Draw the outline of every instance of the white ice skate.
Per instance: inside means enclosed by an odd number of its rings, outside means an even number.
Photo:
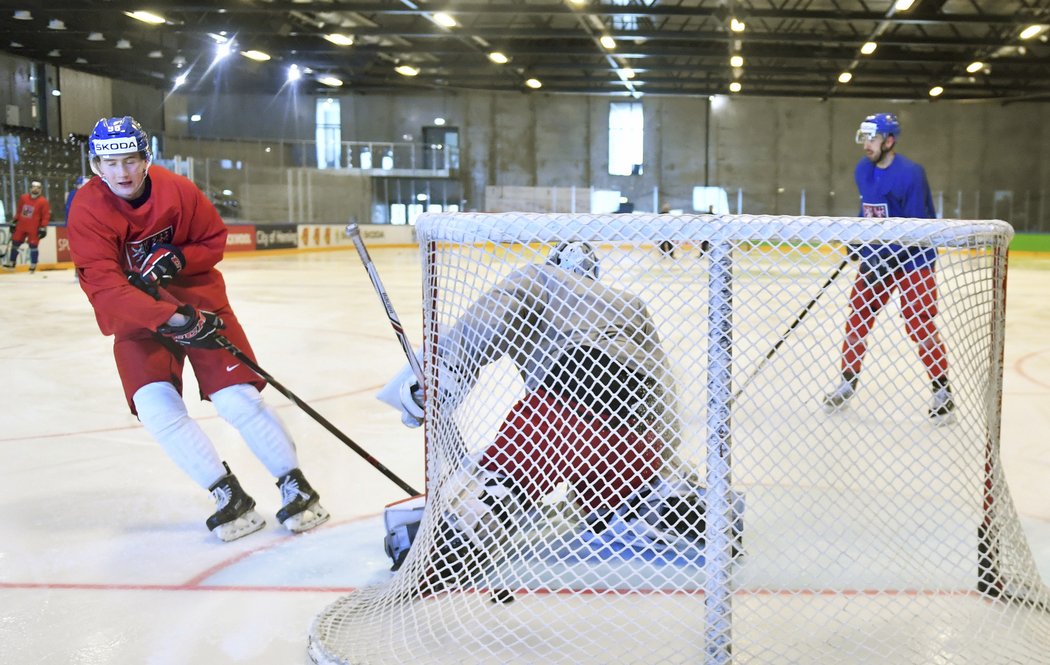
[[[228,466],[224,463],[227,473],[209,488],[217,503],[217,510],[206,522],[208,528],[224,542],[233,541],[262,529],[265,525],[265,521],[259,513],[254,510],[255,504],[254,500],[244,492],[235,476],[230,471]]]
[[[822,401],[822,407],[825,412],[831,414],[844,409],[849,401],[855,394],[857,382],[856,378],[849,378],[843,377],[840,384],[832,391],[825,396]]]
[[[935,389],[933,395],[931,405],[928,410],[928,414],[933,424],[938,427],[953,424],[956,420],[955,407],[951,392],[950,386],[946,384]]]
[[[306,531],[322,524],[330,518],[330,514],[319,504],[319,495],[309,484],[299,469],[294,469],[278,479],[277,485],[281,493],[283,506],[277,513],[277,517],[280,523],[291,532],[298,533]]]

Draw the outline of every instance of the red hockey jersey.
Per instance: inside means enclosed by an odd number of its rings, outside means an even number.
[[[94,309],[102,334],[124,336],[143,333],[164,324],[176,310],[174,305],[156,300],[128,283],[128,271],[139,271],[143,261],[157,244],[171,244],[181,249],[187,264],[166,289],[178,300],[212,312],[228,305],[223,277],[215,266],[223,257],[227,233],[225,225],[215,208],[193,182],[154,164],[149,171],[151,192],[146,201],[136,208],[129,201],[115,195],[100,178],[93,178],[79,190],[71,208],[68,229],[71,256],[76,267],[80,283]]]

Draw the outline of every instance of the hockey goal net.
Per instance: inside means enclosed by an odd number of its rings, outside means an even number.
[[[505,213],[424,215],[418,225],[424,271],[424,368],[426,377],[427,507],[414,545],[402,567],[388,579],[345,596],[322,611],[310,629],[309,654],[317,663],[1050,663],[1050,598],[1034,564],[1005,481],[999,453],[1007,246],[1013,232],[1006,222],[738,216],[542,215]],[[536,376],[527,364],[560,362],[536,352],[537,338],[557,350],[570,329],[589,339],[617,334],[619,323],[608,306],[588,311],[588,280],[560,288],[529,266],[544,265],[552,249],[567,241],[587,241],[597,252],[600,285],[627,293],[621,304],[642,302],[653,327],[640,347],[649,373],[629,388],[638,393],[672,387],[654,399],[664,405],[660,474],[689,479],[703,515],[689,514],[683,530],[624,508],[614,490],[632,483],[609,474],[638,474],[639,434],[651,424],[652,413],[606,426],[596,451],[616,460],[590,475],[578,465],[599,463],[551,444],[565,429],[536,423],[536,409],[523,418],[520,407],[539,392],[522,377]],[[935,251],[936,315],[931,317],[945,354],[954,404],[954,423],[937,427],[928,414],[932,391],[923,348],[904,319],[912,310],[893,292],[871,330],[856,392],[843,409],[827,414],[821,398],[839,383],[844,328],[858,264],[845,260],[850,247],[890,245]],[[492,443],[529,419],[529,474],[557,473],[540,485],[551,492],[519,509],[484,468]],[[463,377],[448,377],[448,354],[480,352],[460,322],[479,315],[515,321],[471,369],[462,395],[449,394]],[[510,314],[491,293],[514,297],[506,279],[542,284],[542,307],[559,309],[556,325],[534,305]],[[551,409],[602,410],[584,397],[619,379],[609,374],[558,398]],[[449,540],[449,522],[469,525],[474,542]],[[579,430],[578,446],[595,446],[595,434]],[[477,505],[480,491],[482,516],[464,517],[464,506]],[[673,243],[673,257],[657,248],[661,240]],[[535,460],[545,450],[562,459]],[[651,380],[659,365],[667,374]]]

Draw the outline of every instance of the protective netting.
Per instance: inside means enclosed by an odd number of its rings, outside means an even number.
[[[324,610],[310,631],[310,655],[318,663],[1050,663],[1050,598],[1031,559],[999,462],[999,443],[1007,245],[1013,230],[1004,222],[735,216],[539,215],[425,214],[418,223],[424,271],[427,474],[427,508],[415,543],[403,567],[388,580],[345,596]],[[865,321],[866,297],[894,287],[859,353],[857,326],[847,342],[850,367],[863,360],[854,393],[843,407],[828,413],[821,400],[840,386],[846,321]],[[948,385],[953,408],[941,424],[930,413],[936,391]],[[860,300],[850,298],[861,271]],[[671,240],[674,257],[657,248]]]

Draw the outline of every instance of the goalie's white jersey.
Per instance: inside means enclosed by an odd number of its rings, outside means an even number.
[[[476,381],[478,369],[506,355],[515,364],[529,392],[551,384],[554,373],[565,370],[566,359],[580,349],[600,352],[610,360],[613,367],[622,368],[637,377],[638,393],[630,403],[631,417],[646,421],[661,432],[665,443],[676,444],[678,428],[673,382],[657,331],[644,302],[635,295],[553,265],[531,265],[513,272],[468,309],[448,332],[439,336],[438,352],[443,374],[454,369],[458,383],[449,396],[458,404]],[[561,396],[586,403],[588,397],[623,388],[613,385],[587,385],[611,374],[595,372],[579,381],[578,394]],[[587,374],[592,369],[572,366],[569,372]]]

